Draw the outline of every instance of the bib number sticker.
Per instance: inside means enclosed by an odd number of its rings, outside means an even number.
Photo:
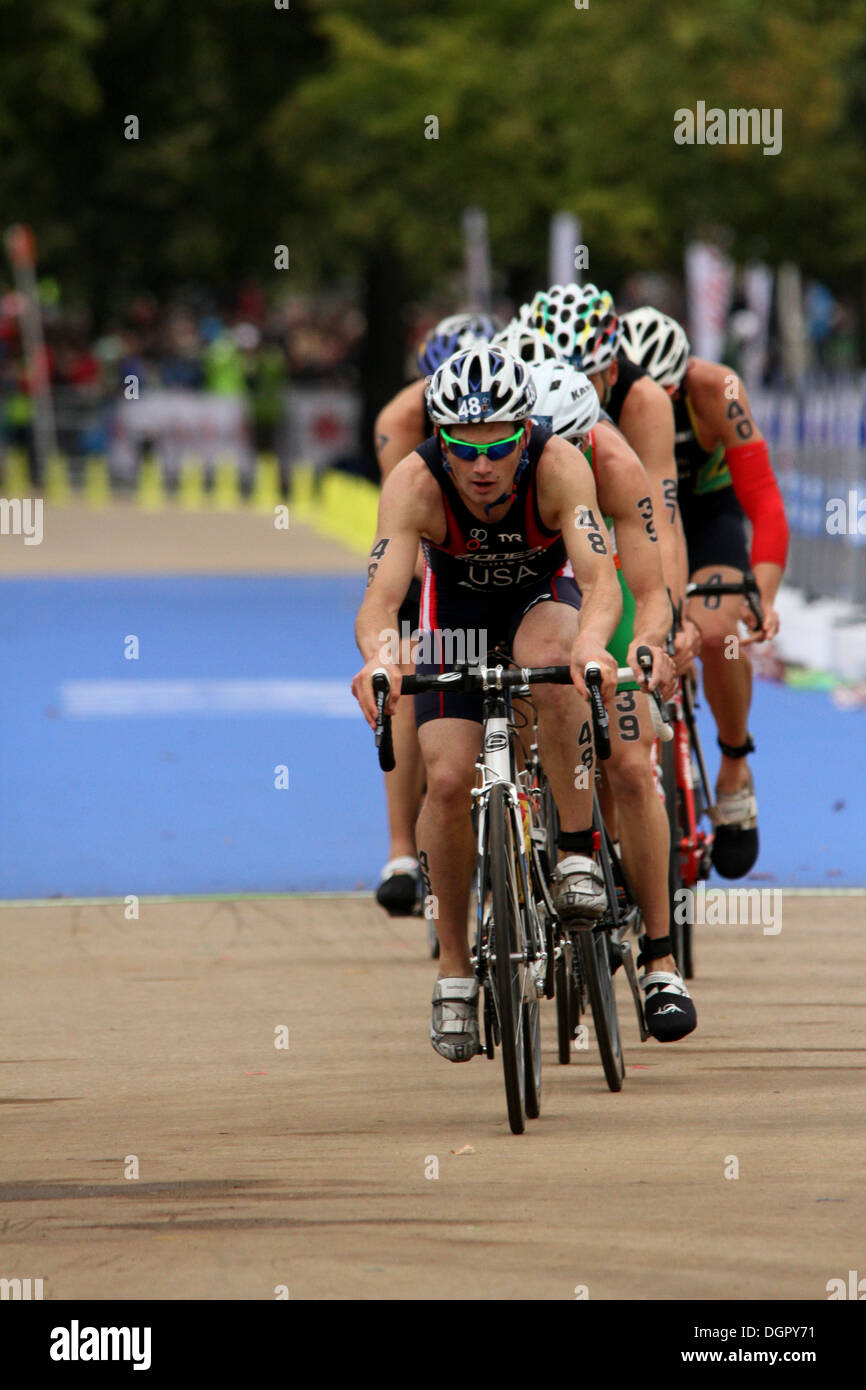
[[[462,397],[459,404],[457,414],[460,421],[470,422],[479,421],[491,411],[491,400],[489,392],[482,392]]]

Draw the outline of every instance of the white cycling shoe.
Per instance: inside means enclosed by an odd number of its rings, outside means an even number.
[[[436,981],[432,1001],[433,1007],[430,1034],[431,1043],[435,1051],[452,1062],[468,1061],[482,1050],[479,1041],[478,1009],[479,987],[477,977],[467,978],[443,978]]]
[[[560,918],[566,923],[594,922],[603,915],[606,905],[606,895],[603,875],[598,865],[589,855],[571,854],[558,864],[552,877],[556,888],[555,905]]]

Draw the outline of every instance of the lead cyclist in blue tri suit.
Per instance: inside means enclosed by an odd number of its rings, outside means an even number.
[[[419,910],[423,887],[415,837],[415,827],[424,786],[424,772],[410,700],[399,704],[392,724],[396,762],[393,771],[384,775],[389,827],[389,854],[380,876],[376,899],[391,916],[404,916]],[[380,412],[375,423],[375,448],[383,484],[403,457],[434,432],[424,398],[428,379],[447,358],[476,342],[490,340],[500,327],[495,318],[484,314],[462,313],[442,319],[420,344],[416,353],[419,378],[406,385]],[[418,630],[420,590],[423,564],[419,554],[418,565],[398,614],[398,629],[402,634],[404,622],[411,633]]]

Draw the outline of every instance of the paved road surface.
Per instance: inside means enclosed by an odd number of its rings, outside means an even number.
[[[641,1044],[620,982],[628,1071],[623,1093],[610,1095],[592,1051],[565,1069],[556,1065],[553,1005],[546,1005],[543,1116],[518,1138],[508,1132],[499,1062],[451,1066],[433,1054],[426,1036],[434,966],[423,957],[421,922],[387,920],[373,904],[355,898],[141,904],[140,919],[127,922],[121,905],[6,907],[2,912],[0,1195],[3,1227],[1,1276],[44,1278],[45,1298],[268,1299],[284,1284],[293,1299],[504,1298],[573,1299],[575,1286],[586,1285],[591,1299],[826,1299],[826,1281],[863,1267],[864,1028],[863,950],[866,898],[785,896],[781,934],[766,937],[759,927],[699,927],[698,1032],[680,1045]],[[289,1050],[274,1049],[275,1028],[289,1028]]]

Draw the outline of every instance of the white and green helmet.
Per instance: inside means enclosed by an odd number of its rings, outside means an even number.
[[[548,361],[534,368],[532,373],[538,397],[531,416],[536,423],[544,425],[566,440],[573,440],[585,436],[599,420],[601,411],[599,397],[593,385],[585,374],[563,361]]]
[[[529,366],[517,357],[481,342],[453,355],[440,366],[430,380],[425,395],[429,416],[437,424],[477,424],[505,421],[521,422],[531,416],[536,399],[536,391]]]
[[[620,343],[621,330],[613,299],[609,292],[600,290],[593,284],[580,285],[573,283],[566,285],[553,285],[548,290],[539,292],[532,301],[532,324],[547,337],[560,355],[572,365],[590,376],[606,369],[616,358]]]
[[[685,331],[676,320],[649,306],[643,306],[625,314],[622,319],[622,345],[629,358],[638,365],[642,366],[657,383],[663,387],[678,386],[685,372],[690,354],[690,346]]]
[[[545,361],[558,361],[562,360],[551,342],[535,329],[514,319],[509,325],[490,340],[490,345],[519,358],[534,368]]]

